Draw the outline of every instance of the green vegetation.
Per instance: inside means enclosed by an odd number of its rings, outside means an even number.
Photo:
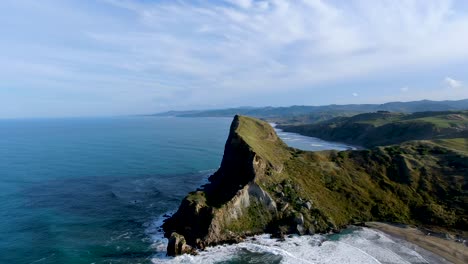
[[[205,192],[199,191],[195,191],[197,192],[191,192],[187,197],[187,201],[191,202],[189,203],[194,203],[199,205],[200,206],[206,206],[206,196]]]
[[[163,225],[167,236],[175,231],[184,235],[190,245],[201,247],[205,245],[236,241],[242,236],[265,232],[281,235],[287,233],[310,234],[340,229],[349,224],[367,221],[381,221],[434,226],[467,231],[468,225],[468,157],[466,151],[466,139],[462,138],[410,141],[397,145],[377,147],[368,150],[308,152],[288,147],[277,136],[268,123],[250,117],[236,116],[232,124],[221,167],[210,179],[210,183],[201,190],[188,194],[177,213]],[[444,117],[455,113],[431,115],[426,114],[410,115],[385,113],[375,113],[355,118],[355,123],[363,123],[367,126],[382,127],[395,123],[430,123],[446,129],[447,122],[452,129],[451,121],[443,121]],[[457,120],[464,118],[467,112],[457,112]],[[463,126],[464,122],[454,124],[458,128]]]
[[[454,138],[450,139],[443,139],[433,140],[432,142],[448,148],[460,151],[465,152],[465,154],[468,154],[468,138]]]
[[[239,116],[239,124],[235,132],[240,138],[244,140],[253,151],[254,152],[265,160],[267,160],[273,164],[280,164],[284,159],[289,157],[289,152],[285,149],[287,149],[287,145],[282,142],[277,136],[268,123],[247,117]]]
[[[249,207],[243,209],[243,217],[234,220],[227,223],[223,228],[226,230],[234,232],[241,234],[251,234],[260,233],[267,228],[268,224],[273,218],[270,211],[265,208],[262,204],[255,200]]]
[[[406,141],[415,140],[446,140],[456,138],[464,138],[468,130],[468,111],[423,112],[410,114],[394,113],[381,111],[374,113],[369,113],[361,114],[350,117],[340,117],[314,124],[300,125],[284,125],[279,127],[286,131],[299,133],[305,135],[317,137],[329,140],[346,142],[352,144],[368,147],[381,146],[401,143]]]

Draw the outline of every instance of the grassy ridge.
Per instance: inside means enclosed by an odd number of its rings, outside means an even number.
[[[433,140],[432,142],[439,145],[452,149],[460,151],[466,153],[464,154],[468,154],[468,138],[452,138],[450,139],[443,139]]]
[[[468,111],[425,112],[409,114],[384,112],[379,112],[362,114],[351,117],[340,117],[315,124],[287,125],[278,126],[286,131],[299,133],[304,135],[317,137],[329,140],[340,141],[363,146],[370,147],[397,144],[411,140],[428,140],[458,138],[464,138],[468,127]]]

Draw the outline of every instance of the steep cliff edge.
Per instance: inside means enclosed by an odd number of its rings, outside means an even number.
[[[231,125],[230,132],[225,147],[223,159],[219,170],[209,178],[210,183],[206,185],[201,189],[191,193],[183,200],[179,209],[173,216],[164,223],[163,227],[168,238],[174,232],[184,235],[188,244],[200,248],[210,245],[226,242],[236,242],[243,236],[263,232],[271,221],[277,218],[278,207],[270,194],[261,187],[262,178],[269,177],[274,173],[281,173],[284,163],[291,155],[287,147],[277,136],[269,124],[258,120],[240,116],[236,116]]]
[[[427,142],[412,142],[397,146],[381,147],[370,150],[335,152],[307,152],[287,147],[277,136],[274,130],[268,123],[248,117],[236,116],[232,123],[221,166],[217,172],[209,178],[210,182],[198,190],[189,194],[182,202],[177,212],[163,224],[166,237],[176,233],[184,236],[187,244],[197,248],[223,243],[237,242],[246,236],[266,232],[278,235],[290,233],[309,234],[339,229],[351,223],[372,220],[435,225],[451,228],[465,229],[468,225],[467,203],[468,157],[462,152],[455,151]]]

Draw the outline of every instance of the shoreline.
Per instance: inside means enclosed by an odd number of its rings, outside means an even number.
[[[435,236],[428,235],[416,227],[404,226],[400,226],[379,222],[365,222],[366,227],[380,231],[398,239],[400,239],[413,244],[435,255],[440,257],[449,262],[457,264],[461,264],[468,263],[468,248],[462,243],[451,240],[445,239]]]
[[[346,255],[337,256],[334,252],[343,254],[343,250],[336,250],[336,247],[344,246],[355,250],[356,255],[367,256],[371,259],[376,259],[380,260],[397,256],[402,262],[398,261],[394,263],[409,263],[410,259],[405,258],[405,251],[393,250],[399,247],[410,251],[408,255],[420,261],[410,263],[430,263],[439,264],[464,263],[463,260],[454,260],[439,254],[432,249],[427,249],[401,235],[397,232],[388,232],[387,228],[392,228],[401,229],[400,232],[408,232],[407,229],[420,231],[414,227],[400,227],[378,222],[367,225],[349,226],[351,233],[343,233],[344,236],[338,240],[331,239],[328,234],[304,235],[293,235],[289,236],[284,240],[279,240],[266,233],[246,237],[246,239],[240,242],[231,244],[222,244],[208,247],[202,250],[197,251],[197,255],[183,254],[177,257],[181,262],[186,261],[200,263],[208,259],[223,260],[235,259],[240,254],[238,250],[242,249],[246,249],[248,254],[252,254],[259,253],[265,256],[270,255],[279,255],[286,260],[291,258],[297,260],[301,263],[310,263],[299,261],[309,258],[317,258],[315,263],[329,263],[319,260],[333,258],[344,262],[333,262],[336,263],[358,263],[356,256]],[[153,263],[172,263],[174,257],[167,256],[164,252],[160,251],[152,257]],[[373,238],[358,235],[355,239],[358,244],[355,245],[348,235],[355,232],[362,232],[373,235]],[[367,247],[376,245],[376,249],[380,254],[375,254]],[[363,237],[368,244],[359,242]],[[382,253],[389,253],[382,258]],[[452,243],[457,243],[453,241],[445,240]],[[350,256],[354,261],[350,262]],[[389,245],[396,245],[390,248]],[[424,232],[419,231],[424,236]],[[216,261],[208,263],[218,263]],[[389,244],[381,244],[386,242]]]
[[[329,151],[333,150],[340,151],[353,151],[364,150],[367,148],[360,146],[338,141],[333,141],[301,134],[301,133],[285,131],[281,128],[277,128],[277,123],[269,123],[273,128],[280,138],[290,147],[296,148],[305,151],[314,151],[312,152]],[[299,147],[291,145],[289,140],[284,138],[278,134],[280,133],[285,133],[296,136],[298,140],[304,139],[308,139],[312,141],[317,141],[317,143],[325,143],[331,146],[335,146],[335,147],[319,149],[307,148]],[[322,147],[324,145],[318,145],[318,147]],[[340,148],[336,148],[337,145]]]

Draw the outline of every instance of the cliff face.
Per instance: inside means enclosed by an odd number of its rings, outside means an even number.
[[[305,152],[287,147],[277,136],[269,124],[252,118],[236,116],[231,127],[220,169],[210,177],[210,183],[191,193],[183,200],[177,212],[163,224],[167,238],[174,232],[183,235],[190,246],[199,248],[220,243],[237,242],[247,235],[267,232],[278,235],[289,233],[308,234],[335,230],[355,222],[374,220],[408,223],[419,223],[464,229],[468,226],[467,214],[468,158],[466,154],[441,147],[431,143],[419,142],[409,143],[399,146],[380,147],[372,150],[335,152]]]
[[[290,155],[285,144],[279,139],[272,128],[267,123],[245,117],[236,116],[232,123],[229,136],[226,142],[224,156],[219,170],[209,178],[210,183],[206,185],[200,190],[190,193],[183,201],[178,211],[164,223],[163,227],[168,237],[173,231],[184,235],[188,244],[201,248],[205,246],[226,242],[236,242],[243,236],[263,232],[271,221],[277,217],[277,206],[273,198],[259,184],[262,178],[267,177],[274,171],[278,172],[282,170],[282,164]]]

